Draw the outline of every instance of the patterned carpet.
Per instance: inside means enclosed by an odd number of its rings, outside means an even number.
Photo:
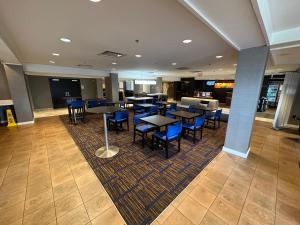
[[[118,134],[113,131],[109,131],[109,140],[110,144],[120,147],[120,152],[114,157],[110,159],[99,159],[94,154],[95,150],[104,145],[103,119],[95,115],[88,115],[86,122],[76,125],[71,125],[68,121],[67,116],[60,116],[63,122],[85,157],[119,210],[128,225],[139,225],[150,224],[175,198],[203,169],[221,150],[224,140],[226,129],[226,124],[222,123],[221,128],[216,130],[205,128],[202,141],[198,142],[194,145],[191,139],[182,139],[181,144],[181,152],[177,153],[177,141],[170,148],[170,157],[168,160],[164,158],[164,152],[158,150],[152,151],[147,145],[143,150],[139,137],[134,145],[133,139],[132,114],[130,114],[130,131],[123,131]],[[151,143],[149,139],[148,145]]]

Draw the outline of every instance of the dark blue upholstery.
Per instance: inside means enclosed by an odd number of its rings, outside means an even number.
[[[196,134],[196,131],[200,130],[201,134],[201,140],[202,138],[203,128],[205,121],[206,120],[202,117],[196,117],[193,123],[184,123],[183,126],[184,131],[192,131],[193,133],[193,141],[195,144],[196,136],[195,138]]]
[[[187,110],[188,112],[195,113],[198,111],[193,105],[190,105],[188,109]]]
[[[84,121],[85,112],[85,108],[84,103],[82,100],[74,100],[70,102],[68,106],[69,116],[71,123],[77,124],[77,123],[79,120]]]
[[[128,123],[127,124],[127,130],[129,130],[129,114],[127,110],[123,111],[119,111],[115,112],[113,117],[109,119],[108,118],[109,130],[112,123],[113,124],[116,130],[117,133],[119,130],[118,126],[120,126],[122,128],[123,121],[124,122]]]
[[[158,114],[158,106],[155,105],[155,106],[150,107],[149,113],[152,115]]]
[[[166,116],[170,118],[174,119],[177,118],[173,115],[169,113],[171,112],[174,112],[176,110],[167,110],[166,112]]]
[[[173,125],[169,125],[166,130],[166,131],[159,132],[155,132],[152,137],[152,146],[154,149],[154,142],[163,142],[165,146],[165,150],[166,158],[168,158],[168,146],[169,142],[176,140],[178,141],[178,151],[180,151],[180,139],[182,131],[182,124],[183,123],[179,122]]]
[[[213,127],[215,130],[216,126],[216,122],[218,122],[218,127],[220,127],[221,116],[222,114],[222,109],[218,109],[213,115],[206,115],[206,120],[208,125],[209,122],[213,122],[213,126],[214,125]]]
[[[176,111],[177,109],[177,103],[171,103],[171,106],[170,104],[169,110],[170,110],[173,111],[171,110]]]
[[[145,110],[140,106],[136,104],[134,104],[134,114],[138,114],[145,113]]]
[[[82,100],[74,100],[76,101],[72,101],[70,105],[71,108],[80,108],[84,107],[84,104]]]
[[[142,136],[142,144],[144,148],[145,140],[145,134],[146,134],[151,131],[153,131],[156,127],[150,124],[142,124],[144,123],[141,119],[141,118],[146,117],[150,115],[149,113],[142,113],[144,114],[140,114],[134,115],[133,119],[134,129],[134,143],[136,138],[136,134],[140,134],[138,135]]]

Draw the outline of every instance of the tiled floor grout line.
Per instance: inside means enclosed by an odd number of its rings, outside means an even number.
[[[73,171],[69,164],[69,162],[67,159],[68,163],[68,166],[69,168],[75,183],[81,199],[85,210],[87,215],[88,215],[89,220],[90,221],[85,224],[87,224],[91,222],[91,219],[86,207],[85,203],[79,188],[74,176]],[[81,206],[80,204],[79,206],[75,208],[75,209]],[[63,151],[65,155],[65,151],[63,149]]]
[[[238,163],[235,159],[235,164],[234,168],[232,168],[231,172],[230,172],[225,181],[221,190],[217,193],[215,198],[211,204],[210,204],[209,208],[208,208],[206,213],[207,213],[218,197],[220,193],[221,193],[224,188],[224,186],[228,180],[234,169],[238,166]],[[216,215],[216,214],[212,212],[212,213],[223,221],[223,219],[222,219]],[[200,223],[201,223],[204,217],[203,217]],[[224,157],[223,155],[221,158]]]
[[[257,166],[259,162],[256,162],[253,174],[251,178],[251,181],[249,185],[245,199],[243,205],[241,209],[241,214],[240,212],[237,224],[239,223],[243,212],[244,207],[246,203],[249,192],[253,182],[256,171],[257,170]],[[261,151],[261,150],[263,147],[259,150],[259,154]]]
[[[277,197],[278,197],[277,195],[278,189],[279,173],[279,156],[280,142],[280,138],[279,141],[279,147],[278,151],[277,166],[277,175],[276,186],[276,190],[275,194],[276,192],[275,199],[275,210],[274,214],[275,212],[274,219],[274,225],[276,224],[277,212]]]
[[[26,187],[25,194],[24,207],[23,212],[22,225],[24,224],[25,215],[25,211],[26,201],[27,197],[26,199],[28,185],[29,175],[29,171],[31,158],[31,154],[33,146],[32,144],[31,147],[30,153],[29,157],[28,170],[27,176]]]
[[[91,167],[87,160],[86,160],[84,156],[75,142],[74,142],[76,147],[78,148],[78,151],[86,162],[87,162],[87,164],[93,173],[93,174],[97,180],[103,187],[102,187],[106,193],[110,200],[113,204],[113,206],[108,208],[108,209],[104,210],[101,214],[97,215],[97,217],[104,213],[105,212],[110,208],[115,207],[118,213],[122,218],[125,223],[125,221],[123,217],[115,205],[113,201],[107,192],[99,179],[96,175],[94,171]],[[89,214],[88,213],[86,208],[86,204],[82,197],[81,192],[80,194],[79,188],[74,176],[73,171],[70,167],[68,161],[68,165],[71,171],[72,176],[75,182],[75,183],[80,195],[84,206],[87,214],[89,218],[90,222],[92,222],[92,221]],[[64,129],[67,133],[70,138],[72,138],[67,129],[64,126]],[[60,121],[62,125],[63,125],[61,121]]]
[[[47,154],[47,159],[48,165],[50,176],[51,185],[52,195],[53,203],[54,207],[55,215],[56,224],[58,224],[56,209],[54,194],[54,190],[52,180],[51,168],[50,167],[49,157],[48,142],[46,142]]]

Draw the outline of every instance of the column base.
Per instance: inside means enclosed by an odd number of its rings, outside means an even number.
[[[250,151],[250,147],[249,147],[247,152],[246,153],[242,153],[233,149],[223,146],[222,151],[227,152],[227,153],[235,155],[243,158],[247,158]]]
[[[31,121],[29,121],[17,123],[18,126],[26,125],[33,124],[36,122],[33,120]]]

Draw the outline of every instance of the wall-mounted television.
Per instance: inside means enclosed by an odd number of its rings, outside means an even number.
[[[215,85],[215,81],[207,81],[206,84],[208,86],[214,86]]]

